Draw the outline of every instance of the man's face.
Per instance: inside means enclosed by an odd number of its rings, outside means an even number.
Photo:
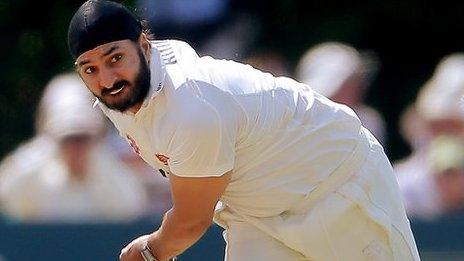
[[[76,134],[74,135],[68,136],[61,138],[60,143],[60,155],[64,161],[70,173],[72,178],[76,179],[81,180],[85,179],[88,172],[91,151],[97,138],[87,134]]]
[[[138,106],[142,103],[147,94],[150,87],[150,74],[146,58],[142,49],[138,42],[134,42],[129,40],[120,40],[101,45],[94,49],[88,51],[79,56],[76,61],[77,71],[90,91],[102,102],[109,108],[123,112]]]

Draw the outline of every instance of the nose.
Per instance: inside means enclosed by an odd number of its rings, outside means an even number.
[[[100,73],[100,86],[107,89],[112,88],[117,78],[113,72],[109,69],[105,68],[101,68]]]

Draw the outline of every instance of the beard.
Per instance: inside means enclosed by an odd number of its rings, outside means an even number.
[[[142,103],[147,96],[150,88],[150,71],[148,65],[142,52],[140,48],[137,49],[139,60],[139,69],[133,84],[126,80],[120,80],[114,83],[112,88],[102,90],[100,95],[94,94],[104,105],[110,109],[115,110],[122,112],[126,111],[135,105]],[[115,97],[109,93],[115,90],[122,88],[123,86],[124,88],[119,95],[118,93]]]

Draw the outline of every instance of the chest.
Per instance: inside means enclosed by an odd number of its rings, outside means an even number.
[[[127,143],[135,153],[154,169],[160,171],[163,176],[170,171],[168,166],[169,158],[167,155],[165,146],[159,138],[157,124],[151,116],[147,118],[138,120],[132,119],[125,119],[125,121],[119,121],[117,127],[121,136],[125,139]]]

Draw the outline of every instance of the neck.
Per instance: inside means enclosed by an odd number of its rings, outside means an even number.
[[[141,103],[138,103],[133,106],[132,107],[128,109],[128,111],[134,114],[136,114],[140,109],[142,105],[142,101]]]

